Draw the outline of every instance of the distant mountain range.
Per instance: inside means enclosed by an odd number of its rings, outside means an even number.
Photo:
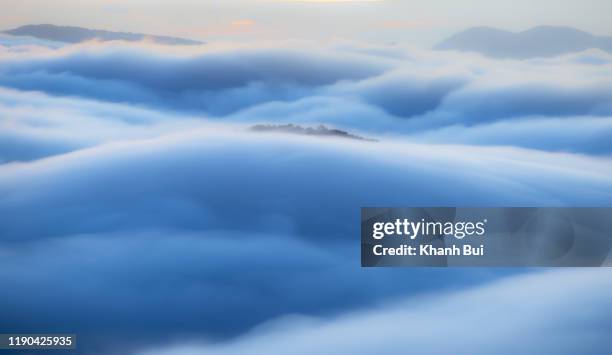
[[[474,27],[458,33],[436,45],[433,49],[440,50],[452,50],[474,52],[490,57],[499,58],[526,59],[540,57],[551,57],[595,48],[612,53],[612,36],[598,36],[570,27],[540,26],[521,32],[511,32],[489,27]],[[108,41],[118,40],[127,41],[136,41],[149,40],[159,44],[178,45],[197,45],[205,43],[200,41],[175,37],[126,32],[117,32],[70,26],[59,26],[48,24],[22,26],[1,32],[15,36],[26,36],[44,40],[68,43],[78,43],[91,40]]]
[[[127,41],[141,41],[147,39],[159,44],[180,45],[194,45],[203,44],[203,42],[188,39],[173,37],[124,32],[116,32],[101,30],[96,30],[79,27],[67,26],[59,26],[47,24],[39,25],[28,25],[5,31],[3,33],[15,36],[27,36],[52,41],[70,43],[78,43],[91,40],[108,41],[118,40]]]
[[[475,27],[458,33],[436,45],[433,49],[444,50],[453,50],[475,52],[494,58],[506,58],[523,59],[539,57],[550,57],[595,48],[612,53],[612,37],[598,36],[576,29],[568,27],[540,26],[525,31],[516,33],[488,27]]]

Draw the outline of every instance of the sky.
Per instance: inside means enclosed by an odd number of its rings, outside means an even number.
[[[537,25],[558,25],[571,26],[602,35],[612,35],[612,22],[608,19],[612,10],[612,2],[605,0],[544,0],[535,2],[530,0],[499,1],[477,0],[235,0],[214,1],[178,0],[171,1],[153,0],[92,0],[88,1],[72,0],[1,0],[0,5],[0,28],[7,29],[26,24],[41,23],[82,26],[92,28],[170,35],[206,40],[242,41],[292,39],[323,40],[337,39],[409,44],[429,47],[453,33],[472,26],[492,26],[515,31],[524,30]]]

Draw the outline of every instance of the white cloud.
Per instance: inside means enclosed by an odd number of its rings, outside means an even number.
[[[603,354],[608,351],[610,322],[609,315],[612,310],[612,285],[607,281],[612,274],[608,269],[567,269],[513,277],[489,284],[450,293],[446,292],[424,295],[416,299],[390,301],[388,306],[348,313],[337,317],[312,318],[288,317],[266,324],[250,333],[229,341],[175,345],[141,351],[138,355],[219,355],[291,353],[295,355],[306,354],[431,354],[574,354],[578,353]]]
[[[247,328],[283,314],[302,313],[308,315],[353,310],[386,299],[445,285],[489,280],[506,272],[497,270],[382,270],[365,274],[358,266],[358,244],[351,244],[358,233],[358,208],[365,205],[580,206],[607,206],[612,199],[612,165],[608,156],[610,128],[608,88],[612,71],[607,54],[591,53],[584,64],[584,54],[546,61],[500,62],[469,55],[445,55],[394,48],[312,47],[193,49],[168,54],[159,46],[93,43],[56,49],[23,47],[23,54],[0,46],[0,82],[10,88],[0,88],[0,232],[1,284],[7,286],[0,303],[0,328],[16,324],[29,329],[39,322],[74,329],[97,346],[111,338],[123,344],[147,343],[161,335],[237,336]],[[425,340],[446,351],[440,336],[459,341],[459,334],[488,351],[481,332],[452,334],[462,324],[479,326],[495,304],[483,299],[503,299],[505,293],[527,297],[517,285],[544,282],[550,290],[567,293],[560,278],[567,277],[568,286],[597,289],[607,275],[568,273],[528,278],[419,303],[424,311],[406,305],[374,310],[297,326],[288,321],[290,330],[260,331],[239,339],[193,349],[223,354],[244,351],[245,344],[264,351],[292,341],[313,352],[395,351],[404,333],[384,323],[389,319],[419,335],[413,342],[427,351]],[[250,132],[245,128],[258,122],[329,123],[380,140],[371,142]],[[520,353],[528,343],[562,352],[573,347],[574,341],[543,342],[523,332],[510,311],[494,329],[495,342]],[[582,324],[575,314],[556,309],[543,315],[566,325]],[[543,289],[532,303],[503,303],[526,312],[545,310]],[[277,253],[269,258],[258,258],[259,251],[302,249],[300,262]],[[469,311],[449,320],[438,310],[453,301]],[[366,338],[365,321],[395,334],[394,340],[379,332]],[[363,335],[363,349],[337,339],[352,334]],[[259,272],[243,273],[244,259],[251,257]],[[548,333],[551,327],[535,318],[528,320]],[[168,299],[184,306],[180,311],[164,307]],[[523,340],[511,344],[504,335],[511,333]],[[482,299],[482,311],[466,299]],[[584,322],[599,321],[598,314],[589,313]],[[568,150],[584,154],[545,152],[540,150]],[[406,283],[385,284],[394,275]],[[322,273],[312,273],[311,265],[323,265]],[[141,329],[141,334],[127,334],[123,329]],[[42,295],[49,295],[48,302],[33,302]],[[151,281],[158,271],[164,273],[163,279]],[[473,144],[502,145],[506,147],[480,147]],[[441,322],[443,334],[432,329]],[[495,103],[480,111],[481,103]],[[567,307],[576,305],[562,297]]]

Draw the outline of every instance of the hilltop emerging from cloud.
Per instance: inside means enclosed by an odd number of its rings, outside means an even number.
[[[454,35],[435,46],[435,49],[444,50],[454,50],[476,52],[489,57],[523,59],[541,57],[550,57],[592,49],[598,49],[612,53],[612,37],[598,36],[576,29],[568,27],[540,26],[525,31],[516,33],[488,27],[477,27],[471,28]]]
[[[203,42],[188,39],[166,36],[151,35],[147,34],[126,32],[115,32],[103,30],[96,30],[79,27],[69,26],[59,26],[48,24],[42,24],[38,25],[28,25],[5,31],[3,32],[15,36],[27,36],[45,40],[68,43],[79,43],[92,40],[105,41],[123,41],[136,42],[145,40],[149,40],[159,44],[176,45],[194,45],[203,44]]]

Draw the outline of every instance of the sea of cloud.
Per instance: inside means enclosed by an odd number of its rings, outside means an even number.
[[[497,344],[524,354],[527,346],[559,354],[591,341],[594,352],[606,339],[599,331],[568,336],[578,324],[595,330],[611,328],[599,312],[610,311],[610,289],[603,282],[608,275],[593,269],[517,276],[530,270],[360,269],[359,264],[359,206],[609,206],[612,197],[612,56],[595,50],[551,59],[497,61],[470,54],[432,52],[398,47],[374,47],[351,43],[319,45],[298,42],[242,46],[213,44],[186,48],[146,44],[98,43],[64,46],[1,37],[0,48],[0,332],[62,331],[79,333],[83,353],[137,351],[186,339],[202,342],[190,348],[168,347],[158,353],[278,353],[290,343],[308,353],[398,353],[410,340],[418,353],[448,353],[446,345],[466,337],[485,350]],[[372,141],[249,131],[249,126],[258,123],[324,124],[376,139]],[[486,334],[470,332],[488,318],[498,323]],[[523,322],[542,326],[543,338],[526,332]],[[433,301],[390,303],[436,293]],[[357,347],[346,339],[370,337],[365,347]],[[564,296],[547,308],[553,290]],[[584,314],[571,308],[587,304]],[[553,329],[563,323],[558,338]]]

